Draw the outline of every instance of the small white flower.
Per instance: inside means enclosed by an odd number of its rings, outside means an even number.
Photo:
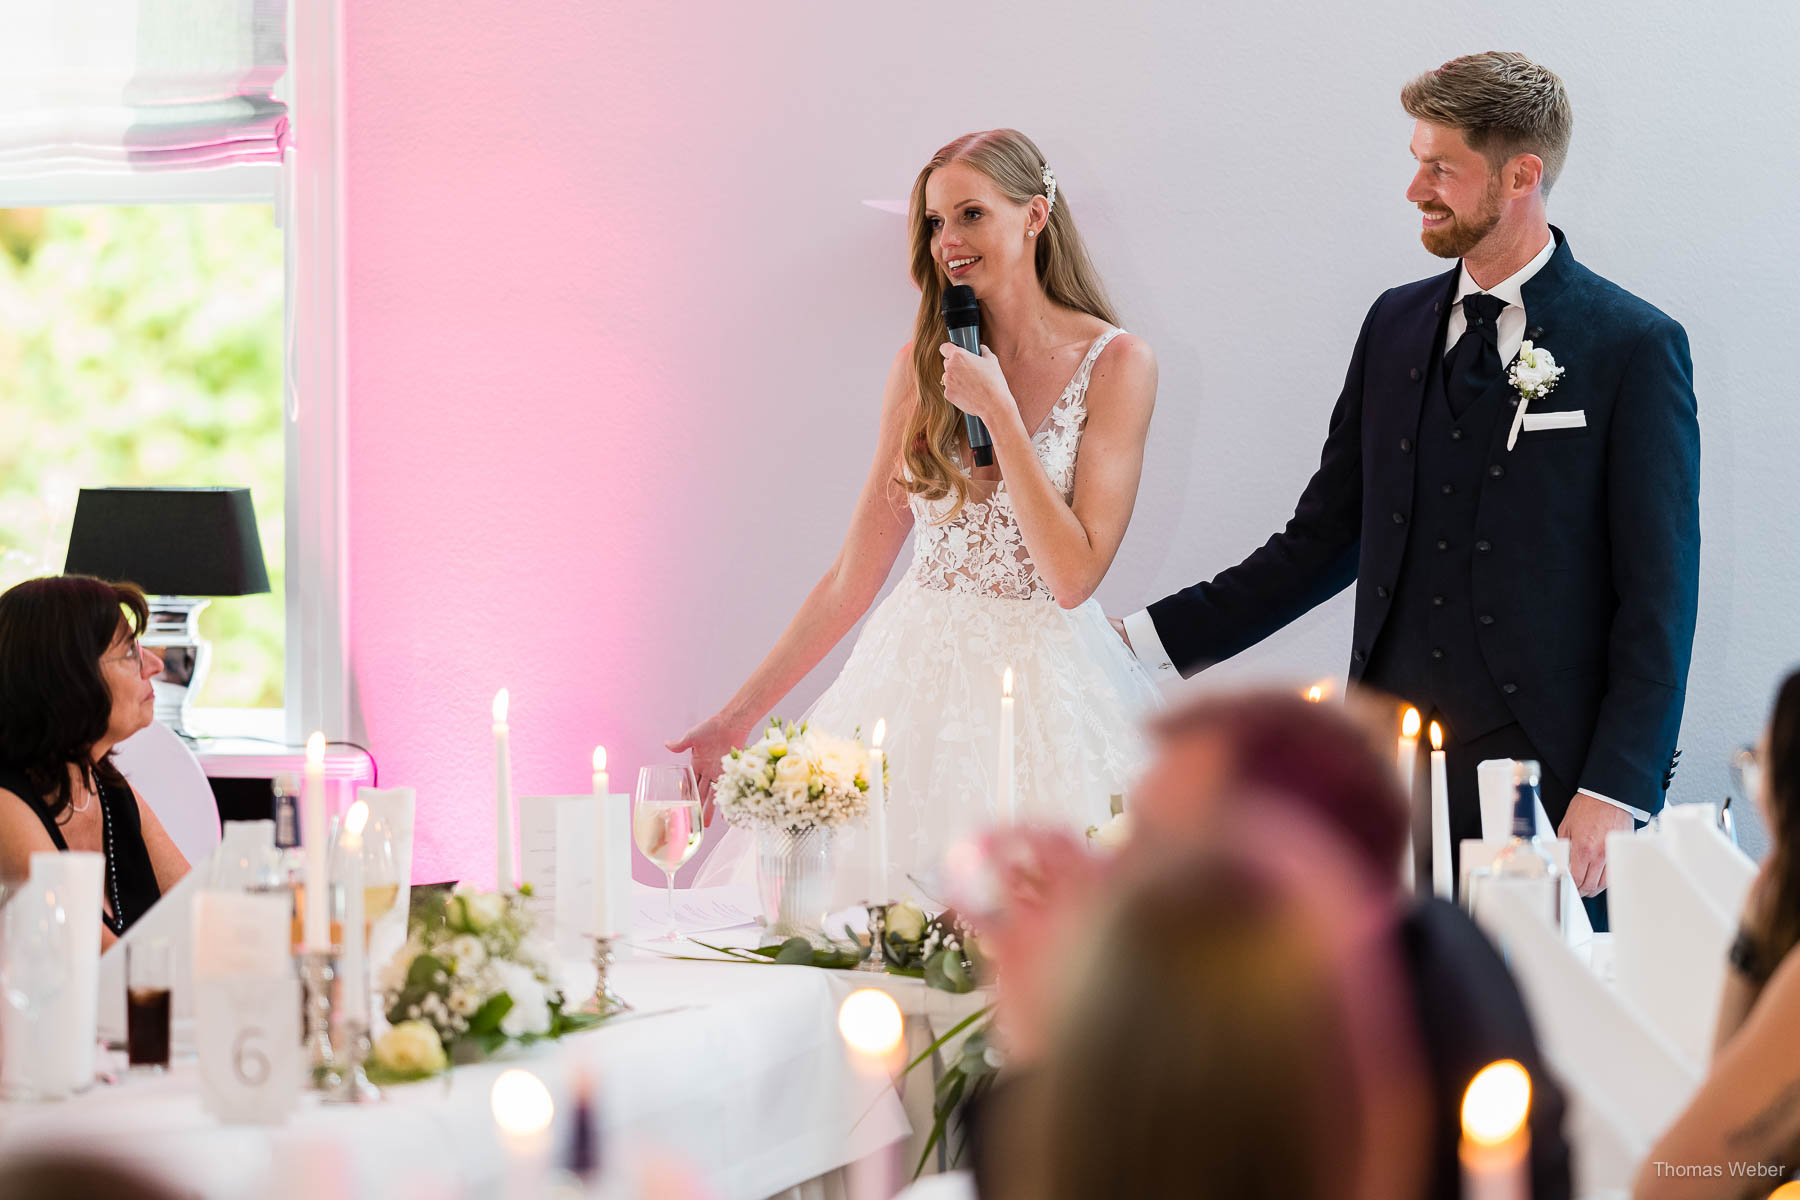
[[[513,1005],[502,1020],[500,1031],[510,1038],[516,1038],[529,1034],[544,1034],[550,1031],[550,1014],[544,988],[532,971],[516,963],[496,963],[503,983],[503,990],[513,999]]]
[[[487,959],[487,951],[480,939],[470,934],[463,934],[456,937],[450,942],[449,951],[455,962],[458,975],[467,976],[479,969]]]
[[[480,1007],[480,998],[473,992],[465,988],[458,988],[451,991],[449,999],[449,1009],[458,1018],[472,1016]]]

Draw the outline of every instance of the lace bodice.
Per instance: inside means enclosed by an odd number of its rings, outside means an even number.
[[[914,494],[910,501],[915,523],[912,561],[905,579],[925,588],[1054,603],[1054,597],[1039,578],[1023,540],[1003,479],[985,499],[972,494],[956,517],[943,521],[955,502],[950,496],[932,502]],[[1097,338],[1032,439],[1035,451],[1052,483],[1067,503],[1073,495],[1077,454],[1086,418],[1085,396],[1094,363],[1107,344],[1123,331],[1114,327]]]

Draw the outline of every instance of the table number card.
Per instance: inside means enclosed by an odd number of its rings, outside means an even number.
[[[291,910],[284,897],[207,891],[194,898],[194,1002],[202,1100],[207,1111],[226,1123],[269,1124],[284,1121],[295,1107],[303,1078],[300,1026],[300,987],[290,954]]]
[[[616,794],[606,798],[604,811],[609,824],[608,863],[599,864],[594,821],[601,806],[591,794],[518,798],[522,879],[533,886],[532,905],[543,931],[550,932],[560,953],[586,962],[592,948],[588,938],[594,930],[596,874],[609,895],[614,934],[620,939],[615,954],[626,955],[632,920],[630,797]]]

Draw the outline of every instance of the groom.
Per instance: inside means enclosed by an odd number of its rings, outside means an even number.
[[[1699,440],[1688,341],[1678,322],[1577,263],[1564,233],[1546,223],[1546,198],[1564,162],[1573,120],[1559,77],[1517,54],[1493,52],[1459,58],[1410,82],[1400,98],[1416,124],[1410,148],[1419,166],[1405,196],[1422,211],[1422,243],[1437,256],[1462,260],[1444,275],[1385,291],[1365,318],[1316,471],[1285,528],[1233,569],[1161,600],[1122,622],[1121,632],[1147,667],[1191,675],[1258,642],[1355,581],[1356,600],[1349,676],[1402,697],[1445,726],[1452,844],[1481,835],[1475,764],[1490,757],[1539,760],[1545,809],[1571,847],[1571,873],[1599,929],[1605,927],[1606,838],[1661,809],[1682,711],[1697,604]],[[1563,370],[1546,395],[1511,376],[1527,340]]]

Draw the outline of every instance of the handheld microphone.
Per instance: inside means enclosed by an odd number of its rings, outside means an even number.
[[[981,354],[979,330],[979,303],[971,287],[967,285],[953,285],[946,290],[941,303],[941,311],[946,324],[949,340],[959,347],[977,356]],[[976,466],[991,466],[995,462],[991,437],[982,420],[973,414],[965,413],[965,428]]]

